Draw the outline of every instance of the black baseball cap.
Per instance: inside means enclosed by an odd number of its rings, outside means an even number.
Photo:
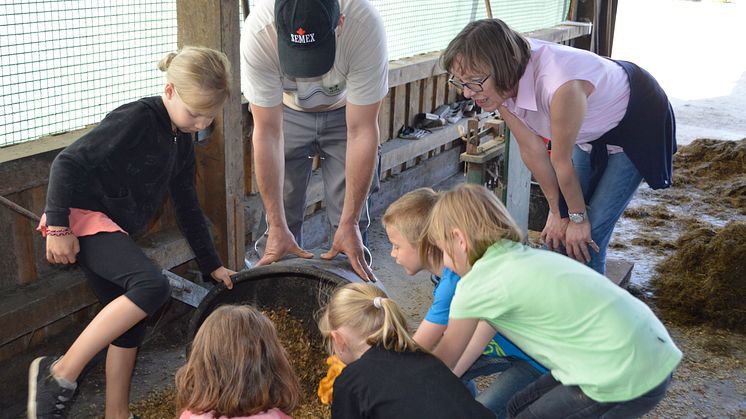
[[[334,64],[336,47],[336,38],[335,29],[338,23],[340,14],[338,0],[275,0],[275,18],[278,40],[278,50],[280,66],[284,74],[294,77],[315,77],[320,76],[328,72]]]

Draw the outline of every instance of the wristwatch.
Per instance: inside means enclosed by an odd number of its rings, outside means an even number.
[[[576,224],[582,224],[586,219],[586,213],[584,212],[580,212],[576,213],[570,212],[568,214],[570,221]]]

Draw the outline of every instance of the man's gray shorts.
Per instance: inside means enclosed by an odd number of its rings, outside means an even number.
[[[320,153],[320,166],[324,189],[324,203],[333,234],[339,224],[343,207],[345,191],[345,168],[347,139],[346,112],[345,108],[327,112],[300,112],[284,106],[283,123],[285,158],[284,205],[288,227],[302,248],[302,226],[306,205],[307,190],[312,171],[313,155]],[[359,222],[361,234],[366,233],[370,220],[367,203],[362,209]],[[376,160],[376,168],[369,194],[379,188],[379,159],[376,155],[370,157]]]

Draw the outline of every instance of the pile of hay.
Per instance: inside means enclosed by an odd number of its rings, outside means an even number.
[[[319,419],[332,417],[330,406],[322,405],[317,396],[317,391],[320,380],[325,376],[327,370],[326,359],[327,355],[323,346],[323,342],[317,334],[310,333],[309,328],[302,320],[292,315],[288,310],[277,309],[263,311],[275,325],[281,342],[286,351],[300,383],[302,392],[302,399],[300,404],[290,415],[295,419]],[[310,326],[316,328],[315,324]]]
[[[677,250],[671,258],[664,261],[658,266],[659,275],[652,280],[651,285],[655,288],[656,306],[660,308],[667,319],[684,323],[707,323],[717,327],[746,332],[746,222],[734,221],[717,230],[700,223],[692,223],[676,243]]]
[[[743,214],[746,214],[746,138],[739,141],[725,141],[709,139],[697,139],[687,146],[681,147],[674,157],[674,185],[682,184],[691,185],[712,194],[704,199],[710,204],[719,205],[725,203],[738,210]]]

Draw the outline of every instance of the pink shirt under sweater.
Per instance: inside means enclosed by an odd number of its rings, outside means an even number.
[[[532,54],[524,73],[519,81],[517,98],[505,100],[505,106],[539,136],[551,139],[550,114],[550,103],[557,89],[565,83],[572,80],[586,80],[594,86],[594,90],[588,98],[588,106],[576,143],[586,151],[590,151],[590,146],[585,144],[595,140],[619,124],[626,112],[630,91],[627,74],[621,67],[612,61],[587,51],[544,41],[529,39]],[[621,147],[608,145],[609,152],[621,152]]]
[[[293,419],[278,408],[273,408],[269,410],[255,415],[249,416],[234,417],[230,418],[231,419]],[[194,414],[187,410],[184,410],[178,419],[230,419],[226,417],[227,416],[220,416],[219,418],[215,418],[212,413],[198,414],[200,415]]]
[[[126,234],[126,232],[105,214],[100,212],[74,208],[70,208],[69,226],[74,236],[79,237],[93,235],[102,232],[113,232],[120,231]],[[46,237],[47,233],[46,215],[42,214],[37,230],[41,232],[42,236]]]

